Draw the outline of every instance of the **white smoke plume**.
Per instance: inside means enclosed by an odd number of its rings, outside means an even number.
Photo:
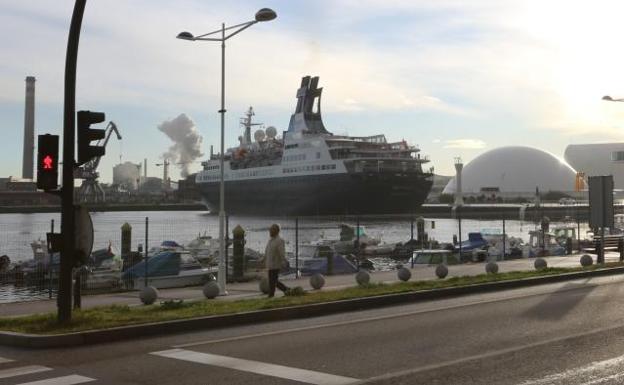
[[[189,175],[189,167],[195,160],[204,155],[201,151],[202,137],[194,123],[186,114],[182,113],[177,117],[171,120],[167,120],[158,125],[158,130],[166,134],[174,143],[162,156],[164,159],[168,159],[170,163],[179,166],[181,175],[183,178]]]

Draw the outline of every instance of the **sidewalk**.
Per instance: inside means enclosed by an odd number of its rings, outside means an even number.
[[[56,299],[50,299],[33,301],[0,304],[0,316],[10,316],[52,312],[56,311]],[[82,296],[82,307],[87,308],[113,304],[135,306],[141,304],[137,291]],[[218,297],[218,300],[232,300],[262,297],[258,281],[243,283],[232,283],[227,286],[228,296]],[[188,288],[159,289],[159,300],[175,299],[194,300],[204,299],[201,287],[186,287]],[[449,266],[449,277],[459,276],[476,275],[485,273],[485,263],[475,263]],[[534,259],[524,259],[498,261],[499,272],[522,271],[533,270]],[[338,289],[356,285],[354,275],[339,275],[335,276],[326,276],[324,290]],[[580,266],[579,260],[581,253],[568,256],[550,257],[545,258],[549,267],[575,267]],[[435,266],[421,265],[410,269],[412,273],[412,280],[424,280],[437,279],[435,275]],[[397,271],[371,272],[371,282],[382,282],[389,283],[398,282]],[[308,276],[297,279],[289,279],[283,281],[289,287],[300,286],[307,290],[311,290]],[[619,261],[619,253],[606,253],[606,262],[614,262]],[[595,255],[591,255],[595,262]],[[281,295],[278,290],[277,295]]]

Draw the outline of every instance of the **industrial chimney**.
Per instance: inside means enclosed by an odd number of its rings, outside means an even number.
[[[147,180],[147,158],[144,158],[144,171],[143,169],[144,177],[144,182],[148,181]]]
[[[23,155],[22,176],[23,179],[33,179],[34,165],[34,127],[35,93],[35,76],[29,76],[24,80],[26,81],[25,104],[24,127]]]
[[[462,174],[463,164],[460,157],[455,158],[455,162],[456,176],[455,180],[456,184],[455,195],[455,206],[462,206],[464,202],[463,203],[462,182],[462,178],[461,180]]]

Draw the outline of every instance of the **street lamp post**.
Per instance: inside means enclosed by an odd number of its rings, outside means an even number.
[[[218,281],[221,295],[226,295],[226,280],[227,272],[225,266],[225,251],[226,247],[225,240],[225,207],[224,158],[224,121],[226,109],[225,108],[225,41],[244,30],[259,22],[271,21],[277,17],[276,13],[272,10],[268,8],[261,8],[255,15],[255,19],[247,22],[228,27],[223,23],[220,29],[202,35],[196,36],[189,32],[182,32],[177,35],[178,39],[194,41],[214,41],[221,42],[221,107],[219,112],[221,116],[220,163],[220,190],[219,219],[219,244]],[[220,38],[215,36],[220,33]]]
[[[603,96],[602,100],[616,102],[624,102],[624,98],[621,98],[615,99],[608,95],[604,96]]]

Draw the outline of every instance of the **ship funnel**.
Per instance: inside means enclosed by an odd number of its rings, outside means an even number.
[[[295,112],[291,117],[288,130],[290,132],[300,132],[304,131],[317,134],[331,134],[325,128],[321,116],[321,102],[322,88],[318,88],[319,77],[306,76],[302,78],[301,85],[297,92],[297,104]]]
[[[462,184],[462,176],[463,164],[461,158],[457,157],[459,158],[455,158],[455,164],[456,174],[455,183],[456,187],[455,192],[455,206],[462,206],[464,203],[463,199]]]

